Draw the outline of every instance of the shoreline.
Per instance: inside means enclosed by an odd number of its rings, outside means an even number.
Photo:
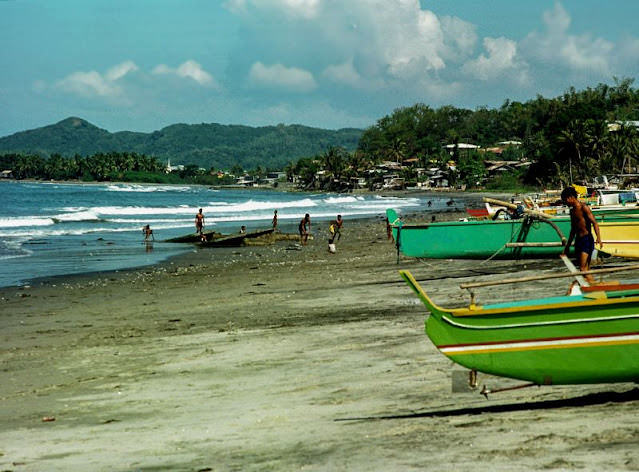
[[[65,283],[66,278],[72,279],[97,277],[145,269],[151,267],[166,265],[181,265],[180,259],[184,257],[188,259],[188,254],[198,250],[197,245],[191,247],[185,246],[181,253],[176,255],[169,255],[164,259],[158,262],[127,267],[120,269],[96,270],[56,275],[47,275],[30,279],[24,283],[2,286],[0,288],[0,292],[4,289],[16,289],[58,283]],[[430,217],[434,215],[441,221],[451,218],[465,217],[465,213],[452,210],[448,211],[432,211],[425,209],[413,209],[405,215],[409,218],[421,218],[425,221],[430,221]],[[502,194],[489,194],[475,195],[459,192],[445,194],[449,197],[464,201],[466,205],[476,203],[483,195],[500,196]],[[362,193],[379,195],[381,197],[408,198],[415,193],[411,191],[389,191],[384,193],[367,191]],[[370,216],[361,216],[348,217],[349,221],[360,221],[364,222],[384,217]],[[287,227],[289,231],[294,232],[296,228],[294,223],[282,221],[282,225]],[[432,193],[419,191],[419,196],[430,195]],[[248,188],[248,191],[262,191],[270,189],[260,189]],[[438,193],[433,193],[433,197],[443,197]],[[64,181],[52,183],[69,183]],[[319,223],[326,222],[322,218]],[[219,251],[219,248],[209,250]],[[152,184],[139,184],[143,185],[154,185]],[[98,183],[87,183],[91,185]],[[272,189],[278,191],[282,190]]]

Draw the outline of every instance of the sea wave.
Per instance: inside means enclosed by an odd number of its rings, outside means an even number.
[[[102,221],[102,219],[95,211],[89,210],[82,211],[77,211],[60,214],[52,217],[53,221],[57,223],[84,222],[95,222]]]
[[[0,229],[5,228],[34,227],[54,225],[54,221],[51,217],[43,216],[25,216],[21,217],[8,217],[0,218]]]
[[[31,255],[34,252],[22,246],[26,239],[21,237],[17,238],[3,239],[0,243],[0,260],[13,259],[13,258],[24,257]]]
[[[346,196],[339,196],[326,198],[323,201],[328,204],[332,204],[337,205],[341,204],[358,202],[365,201],[364,197]]]
[[[106,186],[105,190],[112,192],[134,192],[139,193],[162,192],[187,192],[192,190],[192,188],[187,186],[155,185],[124,184],[115,184]]]
[[[277,209],[278,211],[290,208],[312,208],[317,206],[318,202],[308,198],[304,199],[291,201],[260,201],[250,200],[242,202],[233,203],[223,202],[210,202],[207,206],[203,207],[203,212],[216,213],[238,213],[265,210],[271,211]]]

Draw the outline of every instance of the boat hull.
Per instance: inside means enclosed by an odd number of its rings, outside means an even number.
[[[602,251],[615,256],[630,258],[639,258],[639,221],[608,221],[605,223],[600,224],[600,229],[603,245]]]
[[[496,327],[479,329],[471,324],[433,314],[426,320],[426,333],[437,348],[454,362],[467,368],[495,375],[529,381],[540,385],[592,383],[627,382],[639,381],[639,307],[633,306],[633,314],[638,313],[634,319],[623,319],[616,315],[600,321],[585,321],[581,319],[568,326],[560,323],[552,323],[546,326],[534,326],[504,329]],[[571,314],[558,312],[551,314],[563,321],[571,319]],[[496,320],[485,319],[484,323],[488,325]],[[606,317],[602,313],[597,313],[597,318]],[[536,318],[540,312],[528,315]]]
[[[402,270],[401,275],[418,294],[430,312],[425,324],[426,333],[438,350],[456,363],[469,369],[494,375],[527,381],[541,385],[639,382],[639,291],[634,291],[629,295],[592,295],[557,297],[458,309],[446,310],[434,304],[408,272]]]
[[[524,219],[437,222],[428,224],[403,224],[394,210],[388,209],[387,214],[399,252],[408,257],[431,258],[440,258],[483,259],[491,257],[501,259],[556,257],[565,250],[556,226],[566,239],[570,233],[570,221],[568,217],[552,219],[552,225],[545,221],[537,221],[527,224]],[[639,221],[631,215],[602,215],[597,217],[603,242],[602,252],[625,257],[639,257]],[[525,243],[517,247],[508,247],[508,243]]]

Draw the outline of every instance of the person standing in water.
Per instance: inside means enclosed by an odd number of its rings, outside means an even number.
[[[195,222],[196,232],[201,235],[203,233],[204,225],[204,216],[202,210],[202,208],[200,208],[198,213],[196,214],[195,218]]]
[[[275,231],[277,229],[278,219],[277,210],[274,210],[274,212],[272,222],[272,226]]]
[[[151,229],[149,224],[148,224],[144,226],[143,230],[142,230],[145,236],[144,237],[144,241],[147,242],[151,239],[154,240],[154,237],[152,229]]]

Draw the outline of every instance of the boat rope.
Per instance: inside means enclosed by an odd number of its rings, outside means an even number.
[[[480,263],[480,265],[481,265],[492,260],[494,258],[508,246],[504,245],[493,254],[488,258]]]

